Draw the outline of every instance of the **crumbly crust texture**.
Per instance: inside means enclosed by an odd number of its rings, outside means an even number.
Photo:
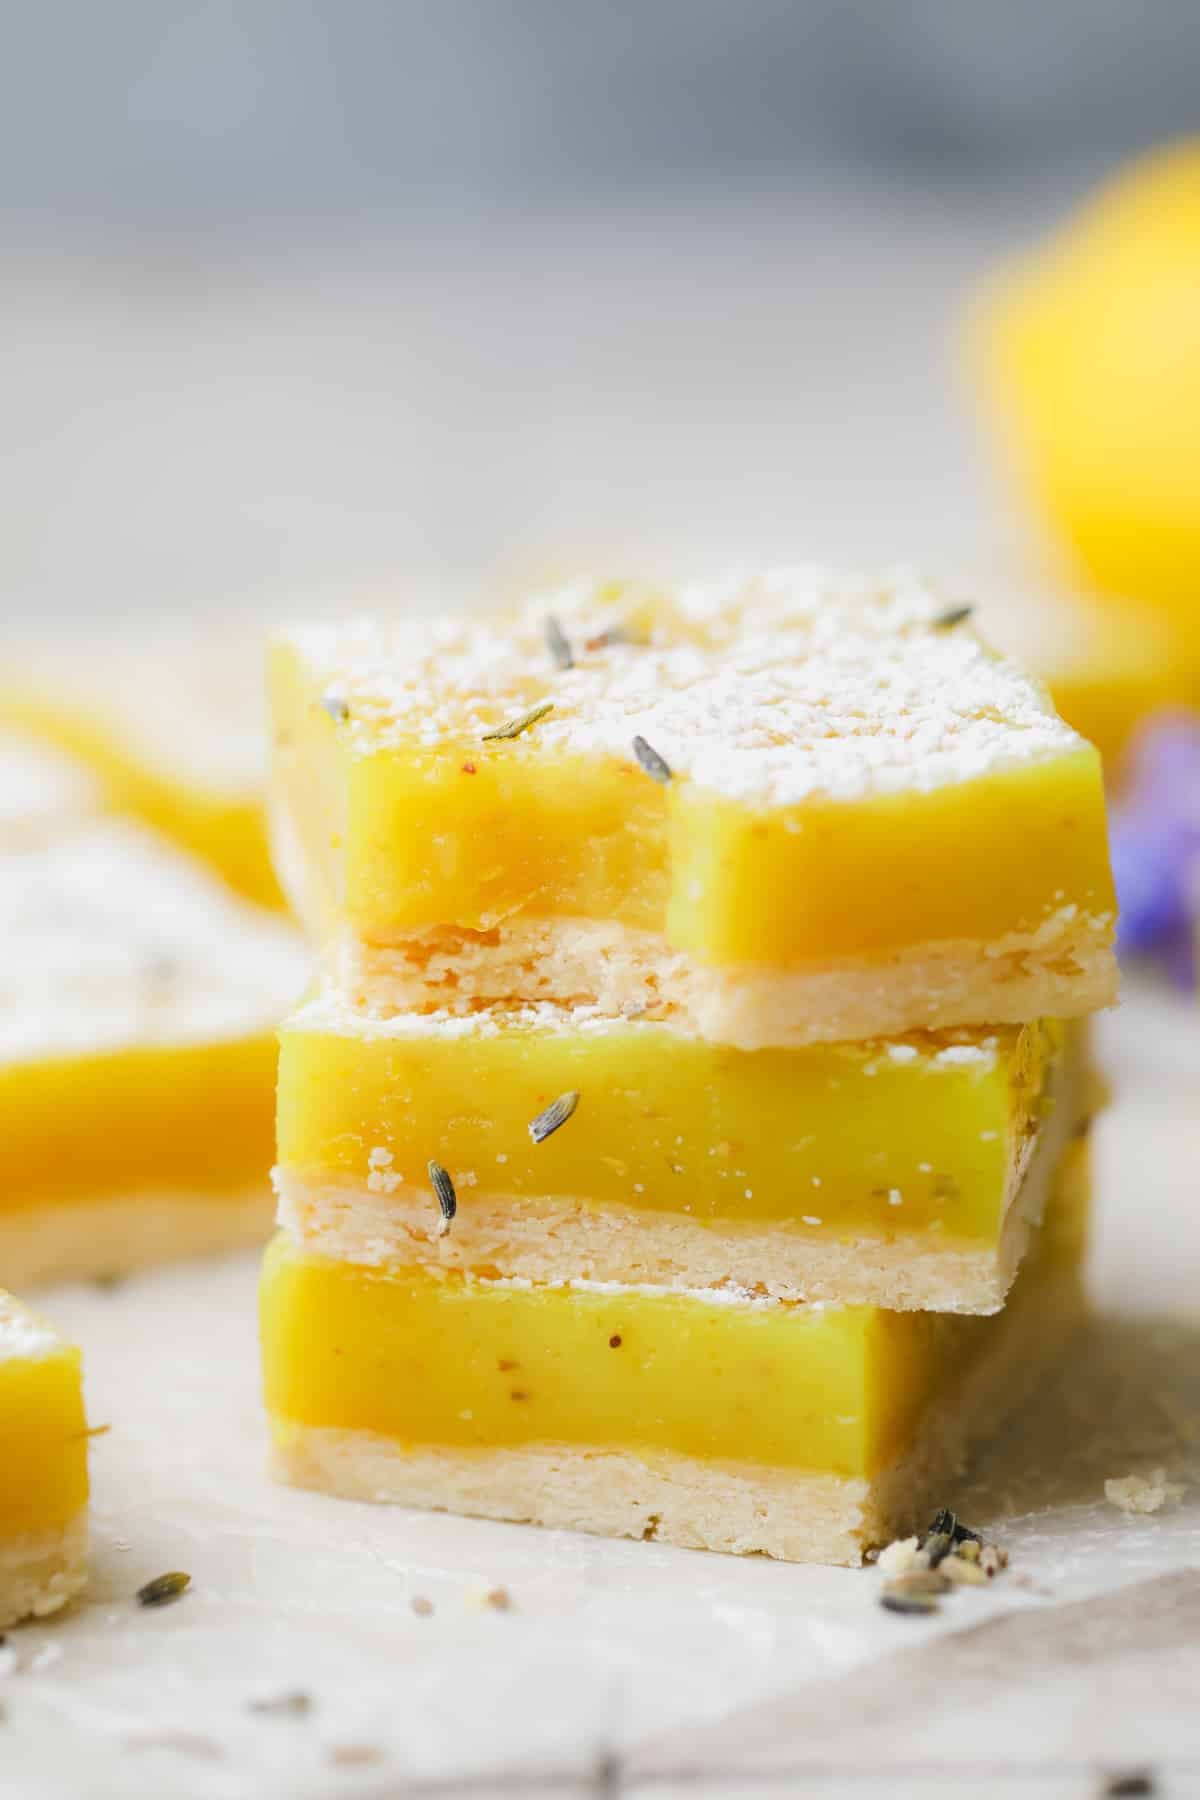
[[[65,1526],[0,1540],[0,1631],[28,1618],[43,1618],[63,1608],[87,1583],[88,1517],[85,1508]]]
[[[1066,1345],[1082,1314],[1082,1290],[1073,1268],[1039,1281],[998,1316],[990,1343],[953,1388],[936,1396],[903,1456],[873,1480],[839,1478],[831,1474],[708,1462],[678,1455],[558,1445],[474,1451],[404,1446],[371,1432],[330,1430],[275,1421],[270,1470],[280,1480],[358,1500],[398,1502],[410,1506],[741,1554],[763,1554],[786,1561],[859,1565],[866,1551],[921,1526],[963,1469],[971,1443],[990,1437],[1033,1391]]]
[[[1068,906],[1035,931],[990,942],[966,940],[918,946],[882,959],[845,959],[810,969],[785,970],[752,966],[708,967],[669,947],[661,936],[612,924],[569,919],[516,920],[485,934],[439,929],[413,934],[392,945],[366,944],[347,931],[334,948],[331,974],[335,987],[368,1017],[429,1010],[464,1011],[521,1000],[662,1020],[683,1032],[743,1050],[889,1037],[920,1029],[940,1029],[980,1022],[1017,1025],[1039,1017],[1075,1018],[1115,1003],[1118,973],[1111,945],[1111,919],[1084,915]]]
[[[269,1186],[265,1183],[227,1194],[162,1191],[91,1197],[81,1201],[53,1201],[25,1208],[0,1208],[0,1268],[13,1287],[28,1288],[62,1281],[98,1279],[184,1258],[211,1255],[262,1245],[270,1234],[273,1209]]]

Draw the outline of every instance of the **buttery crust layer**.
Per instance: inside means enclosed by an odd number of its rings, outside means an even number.
[[[572,919],[514,920],[487,933],[432,928],[389,944],[365,943],[346,931],[331,949],[331,973],[336,985],[369,1014],[546,1002],[661,1019],[697,1037],[743,1050],[854,1040],[972,1024],[1020,1024],[1037,1017],[1073,1018],[1109,1006],[1118,995],[1110,916],[1088,916],[1069,906],[1034,931],[989,942],[967,940],[921,945],[881,960],[851,960],[804,969],[706,966],[669,947],[661,936],[608,923]]]
[[[491,1450],[403,1446],[377,1434],[275,1422],[270,1471],[280,1480],[358,1500],[383,1502],[742,1554],[763,1554],[786,1561],[859,1565],[867,1549],[922,1526],[964,1467],[971,1444],[992,1435],[1032,1393],[1068,1343],[1082,1316],[1082,1288],[1075,1268],[1063,1268],[1031,1285],[996,1320],[989,1343],[950,1391],[935,1396],[907,1449],[892,1466],[870,1481],[800,1470],[711,1462],[673,1454],[551,1444]]]
[[[266,1184],[226,1195],[180,1191],[158,1191],[43,1203],[12,1210],[0,1207],[0,1277],[6,1286],[27,1288],[58,1281],[87,1280],[154,1266],[167,1261],[260,1246],[271,1233],[272,1201]]]
[[[27,1618],[44,1617],[60,1609],[87,1584],[88,1528],[86,1508],[66,1525],[45,1531],[26,1533],[0,1542],[0,1630]]]

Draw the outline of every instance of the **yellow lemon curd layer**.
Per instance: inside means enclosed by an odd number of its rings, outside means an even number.
[[[270,861],[264,791],[266,759],[259,674],[262,653],[257,638],[231,646],[174,638],[163,641],[97,645],[67,661],[57,654],[31,652],[0,665],[0,721],[75,759],[95,777],[102,806],[137,819],[212,867],[235,891],[251,901],[276,908],[284,904]]]
[[[276,1021],[305,985],[308,958],[296,934],[281,919],[236,899],[202,867],[136,826],[104,817],[86,822],[49,842],[0,850],[0,1188],[0,1216],[57,1199],[130,1196],[147,1187],[200,1194],[262,1183],[271,1161]]]
[[[842,1477],[874,1476],[901,1454],[925,1410],[949,1393],[1004,1319],[754,1300],[729,1289],[692,1293],[580,1284],[555,1287],[478,1279],[425,1266],[375,1268],[342,1263],[305,1252],[281,1234],[267,1250],[260,1293],[266,1406],[281,1440],[296,1426],[378,1434],[402,1445],[486,1449],[535,1444],[618,1446],[719,1461],[826,1471]],[[1082,1195],[1072,1220],[1055,1219],[1017,1279],[1022,1292],[1079,1255]]]
[[[592,583],[534,600],[503,619],[298,629],[276,641],[271,658],[278,835],[294,900],[326,936],[346,925],[364,942],[386,944],[437,926],[486,933],[519,919],[598,919],[653,933],[702,964],[801,967],[948,943],[969,946],[1036,934],[1063,915],[1106,932],[1113,905],[1098,754],[1056,717],[1042,692],[981,644],[953,604],[914,580],[855,582],[801,569],[713,591],[647,597]],[[543,634],[551,610],[573,660],[560,668]],[[550,705],[512,737],[486,737]]]
[[[263,1183],[272,1158],[272,1101],[277,1051],[273,1032],[216,1044],[138,1047],[0,1066],[0,1213],[60,1200],[166,1190],[203,1196]]]
[[[83,1507],[88,1497],[87,1430],[82,1394],[79,1350],[63,1343],[50,1327],[4,1292],[0,1292],[0,1540],[65,1526]]]
[[[1051,1024],[911,1036],[886,1043],[841,1044],[744,1052],[681,1036],[665,1026],[542,1007],[510,1013],[433,1014],[369,1021],[332,996],[302,1008],[282,1029],[278,1099],[278,1163],[310,1181],[342,1180],[382,1192],[427,1187],[426,1164],[433,1157],[452,1173],[464,1212],[490,1197],[565,1197],[592,1209],[617,1204],[652,1213],[685,1214],[699,1223],[772,1222],[802,1231],[941,1232],[946,1238],[996,1241],[1037,1126],[1052,1105],[1066,1053],[1064,1028]],[[571,1117],[542,1142],[532,1142],[529,1124],[563,1093],[578,1096]]]

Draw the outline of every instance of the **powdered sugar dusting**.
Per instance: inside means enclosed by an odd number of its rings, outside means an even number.
[[[68,821],[76,821],[99,809],[100,786],[88,772],[66,757],[16,735],[0,732],[0,845],[32,838]]]
[[[54,1353],[61,1347],[61,1341],[50,1325],[7,1293],[0,1289],[0,1361],[41,1358]]]
[[[955,601],[909,571],[862,578],[802,566],[665,595],[586,580],[532,599],[511,615],[386,624],[369,621],[297,629],[288,637],[306,662],[314,685],[346,699],[350,741],[360,752],[406,744],[427,747],[477,745],[485,731],[547,698],[555,710],[517,741],[517,753],[631,756],[632,738],[643,736],[676,774],[733,801],[776,806],[936,788],[1078,749],[1082,741],[1056,716],[1042,690],[983,644],[968,625],[936,626]],[[546,653],[543,622],[552,613],[576,649],[574,668],[558,671]],[[585,648],[616,623],[627,623],[631,641]]]
[[[308,978],[309,956],[298,934],[287,923],[230,895],[207,871],[133,824],[97,819],[47,844],[0,850],[0,1059],[13,1061],[142,1045],[169,1045],[220,1041],[270,1029],[300,994]]]

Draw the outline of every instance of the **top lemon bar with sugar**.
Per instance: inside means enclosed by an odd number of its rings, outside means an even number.
[[[323,942],[335,979],[372,1011],[541,999],[645,1012],[703,1036],[749,1048],[1084,1013],[1114,998],[1113,910],[1099,754],[1058,717],[1041,689],[977,638],[963,607],[911,574],[869,580],[804,568],[669,593],[584,581],[494,616],[300,626],[276,638],[269,667],[274,723],[272,798],[276,856],[293,901]]]

